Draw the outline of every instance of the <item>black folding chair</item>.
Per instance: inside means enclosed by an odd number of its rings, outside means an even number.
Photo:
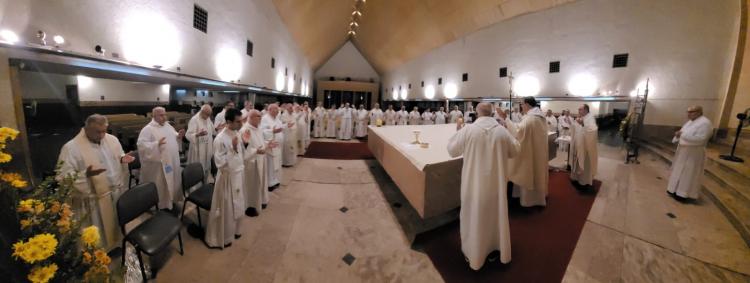
[[[132,181],[135,181],[135,185],[139,184],[139,176],[141,166],[140,161],[140,159],[137,151],[136,151],[132,154],[135,158],[135,160],[134,161],[128,164],[129,177],[128,184],[128,188],[132,188]],[[134,172],[134,171],[138,171],[135,173]]]
[[[195,204],[197,208],[196,210],[198,222],[198,226],[202,228],[200,212],[200,208],[210,211],[214,187],[214,184],[206,184],[204,181],[204,172],[201,163],[189,163],[182,171],[182,189],[185,200],[183,205],[180,219],[184,218],[185,211],[187,202],[191,202]],[[199,184],[201,186],[195,186]],[[194,190],[193,187],[197,187]]]
[[[123,255],[122,260],[123,266],[126,256],[126,242],[130,242],[136,250],[144,282],[146,282],[146,275],[143,260],[141,254],[142,251],[151,257],[166,247],[177,237],[179,241],[180,249],[180,255],[184,255],[183,245],[180,232],[181,226],[181,222],[178,218],[167,212],[159,211],[126,234],[125,225],[143,214],[150,211],[152,207],[156,206],[158,202],[158,196],[157,189],[154,183],[145,183],[136,186],[122,194],[117,202],[117,207],[118,221],[122,232],[125,236],[122,242]]]

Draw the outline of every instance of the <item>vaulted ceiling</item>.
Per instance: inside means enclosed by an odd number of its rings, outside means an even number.
[[[364,3],[360,0],[273,0],[278,11],[298,45],[304,52],[313,68],[317,69],[351,37],[347,33],[353,17],[352,13],[358,6],[363,16],[356,17],[359,26],[355,29],[356,33],[351,40],[380,74],[390,71],[411,59],[487,26],[521,15],[554,7],[576,0],[371,0]]]

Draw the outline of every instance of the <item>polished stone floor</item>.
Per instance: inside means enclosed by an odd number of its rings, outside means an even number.
[[[270,205],[259,217],[243,219],[242,237],[224,251],[206,248],[201,241],[185,236],[185,256],[172,252],[159,272],[156,281],[161,282],[442,282],[441,278],[427,256],[410,248],[410,241],[423,227],[414,223],[418,217],[375,160],[328,160],[300,158],[295,168],[285,168],[281,187],[271,193]],[[717,208],[704,198],[697,204],[680,204],[665,194],[668,167],[656,158],[642,154],[640,165],[625,165],[619,148],[600,143],[599,178],[603,184],[589,215],[563,281],[574,282],[750,282],[750,250]],[[551,164],[560,167],[565,161],[561,154]]]

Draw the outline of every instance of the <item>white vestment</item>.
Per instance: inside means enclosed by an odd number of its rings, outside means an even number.
[[[433,122],[434,116],[433,114],[434,113],[425,111],[426,112],[422,113],[422,124],[425,125],[430,125],[434,124],[434,120]]]
[[[242,141],[235,131],[226,128],[219,133],[214,142],[214,160],[218,170],[212,198],[211,209],[209,214],[205,237],[206,244],[210,247],[222,248],[233,241],[235,234],[239,234],[241,219],[244,215],[245,206],[244,191],[244,150]],[[238,143],[235,151],[232,143],[233,138],[238,138]]]
[[[281,120],[285,125],[283,132],[284,134],[284,139],[282,153],[282,166],[292,166],[296,164],[297,160],[297,155],[298,137],[296,120],[293,113],[291,113],[284,111],[281,115]],[[288,127],[287,124],[291,122],[295,123],[292,127]]]
[[[532,108],[524,117],[520,123],[516,124],[515,136],[520,145],[519,155],[511,160],[510,179],[514,184],[512,195],[514,197],[520,197],[520,202],[523,207],[537,206],[546,206],[546,197],[548,193],[548,182],[549,178],[548,163],[548,129],[544,115],[539,108]]]
[[[419,112],[415,110],[412,110],[409,114],[409,122],[408,120],[409,125],[420,125],[421,123],[421,116]]]
[[[447,116],[448,115],[444,112],[442,111],[439,111],[435,112],[435,124],[446,124]]]
[[[322,107],[318,106],[320,107],[316,107],[313,113],[314,128],[313,131],[313,137],[317,138],[324,137],[325,135],[325,122],[326,110]]]
[[[241,119],[242,121],[246,121],[248,113],[251,112],[249,111],[254,109],[252,108],[249,109],[249,110],[245,108],[244,107],[241,111],[242,114]]]
[[[570,175],[571,179],[577,181],[583,185],[592,185],[597,170],[598,154],[598,129],[595,118],[589,112],[583,119],[583,126],[574,121],[571,126],[572,143],[571,148],[571,171]]]
[[[215,128],[210,119],[204,119],[200,117],[200,112],[190,119],[185,136],[188,140],[190,144],[188,150],[187,163],[201,163],[204,174],[204,181],[207,183],[213,183],[214,179],[211,172],[211,159],[213,156],[213,137],[215,134]],[[200,136],[196,135],[202,130],[206,130],[206,135]]]
[[[377,124],[377,120],[381,120],[383,124],[384,122],[384,113],[381,109],[377,108],[371,110],[368,115],[369,115],[369,125],[375,125]]]
[[[326,112],[325,121],[326,119],[326,127],[325,131],[326,133],[325,137],[330,138],[336,138],[338,133],[337,128],[337,121],[339,121],[338,112],[339,111],[335,109],[331,109]]]
[[[704,171],[704,165],[706,157],[706,146],[712,134],[712,125],[709,119],[704,116],[701,116],[693,120],[686,122],[681,129],[682,132],[679,138],[675,137],[673,142],[678,144],[671,170],[668,186],[668,191],[676,194],[681,197],[697,199],[700,193]]]
[[[408,112],[404,110],[401,110],[397,112],[398,121],[398,125],[407,125],[407,121],[409,120],[409,114]]]
[[[310,146],[311,140],[311,128],[312,114],[309,110],[304,111],[306,120],[305,132],[304,141],[305,149]]]
[[[63,163],[60,170],[58,178],[77,172],[74,188],[71,193],[71,204],[74,215],[80,222],[82,226],[94,225],[98,227],[102,240],[102,246],[108,251],[118,246],[123,237],[119,228],[115,206],[118,198],[126,190],[128,177],[127,165],[120,162],[124,154],[118,139],[112,135],[106,134],[99,144],[92,143],[86,136],[82,128],[78,135],[64,145],[61,150],[58,161]],[[94,169],[107,169],[97,176],[87,177],[86,170],[89,165]]]
[[[385,125],[394,125],[396,124],[397,116],[397,112],[391,109],[387,109],[384,114],[385,120]]]
[[[457,123],[458,119],[463,117],[463,113],[459,110],[453,110],[449,112],[450,119],[450,123]]]
[[[244,143],[246,143],[244,163],[244,184],[245,208],[255,208],[258,213],[261,212],[263,204],[267,204],[269,200],[268,195],[268,185],[266,179],[267,162],[265,153],[259,155],[258,150],[267,150],[267,144],[263,137],[263,131],[246,122],[240,131]],[[250,137],[246,140],[244,139]]]
[[[349,107],[346,107],[339,109],[340,125],[338,136],[338,139],[347,140],[352,139],[353,129],[353,124],[354,115],[355,110]]]
[[[296,155],[305,155],[307,143],[306,138],[309,132],[309,128],[307,118],[307,113],[303,111],[295,112],[294,111],[293,115],[297,132],[297,140]]]
[[[523,117],[521,113],[515,111],[511,113],[511,121],[513,121],[515,123],[519,123],[521,122]]]
[[[355,133],[355,137],[360,138],[367,136],[368,115],[368,111],[363,109],[356,111],[356,120]]]
[[[226,109],[223,109],[222,111],[218,113],[215,117],[214,123],[213,123],[216,128],[226,124],[225,116],[226,112]]]
[[[573,118],[569,117],[571,116],[561,115],[558,121],[558,126],[559,136],[561,137],[566,136],[570,136],[571,120]],[[569,145],[570,143],[566,141],[562,140],[558,141],[559,149],[563,152],[568,152]]]
[[[511,259],[511,248],[506,189],[507,185],[507,173],[508,159],[516,156],[518,149],[517,142],[506,129],[500,126],[494,119],[487,117],[479,117],[475,123],[467,125],[453,135],[450,139],[447,147],[449,154],[453,157],[463,156],[463,163],[461,175],[461,198],[460,221],[461,248],[472,269],[479,270],[484,263],[487,255],[496,250],[500,250],[500,261],[507,264]]]
[[[549,132],[557,132],[558,122],[556,117],[552,116],[547,116],[545,117]]]
[[[284,132],[273,133],[273,129],[282,129],[286,127],[279,118],[280,114],[277,114],[277,118],[274,118],[269,114],[263,116],[261,123],[261,129],[263,132],[264,141],[268,142],[272,141],[276,142],[278,146],[274,148],[269,152],[266,153],[267,165],[267,182],[269,187],[274,186],[280,183],[282,171],[281,172],[282,158],[282,148],[284,145]]]
[[[472,110],[471,110],[464,112],[464,122],[467,123],[471,123],[472,121],[472,117],[471,119],[472,114],[476,115],[476,112]]]
[[[182,198],[181,175],[182,169],[180,165],[180,161],[177,138],[178,134],[170,124],[165,122],[163,126],[153,120],[141,130],[137,142],[137,146],[141,163],[140,178],[140,183],[154,182],[157,188],[159,201],[158,206],[159,209],[172,209],[172,204]],[[164,137],[166,144],[159,146],[159,140]]]

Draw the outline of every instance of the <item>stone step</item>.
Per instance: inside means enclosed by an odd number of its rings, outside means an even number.
[[[711,173],[706,170],[705,175],[702,181],[703,193],[706,197],[713,201],[716,205],[733,225],[743,238],[750,248],[750,200],[736,189],[730,186],[725,185],[720,181],[721,177]],[[665,149],[651,142],[641,141],[641,147],[651,152],[664,161],[671,165],[674,152]]]

